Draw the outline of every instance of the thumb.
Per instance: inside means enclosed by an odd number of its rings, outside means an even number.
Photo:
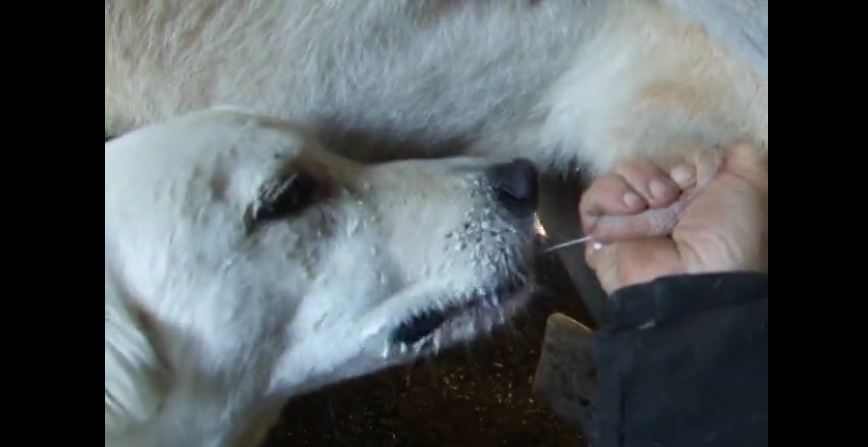
[[[610,294],[621,288],[651,281],[660,277],[684,273],[685,268],[675,243],[670,238],[651,238],[647,239],[637,239],[610,244],[599,249],[586,251],[586,258],[590,267],[595,270],[596,275],[605,291]]]
[[[752,146],[745,144],[740,144],[733,147],[728,154],[726,164],[726,171],[734,175],[736,175],[748,181],[763,192],[768,192],[768,156],[762,151]]]

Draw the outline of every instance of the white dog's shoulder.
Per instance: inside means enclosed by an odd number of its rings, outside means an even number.
[[[141,321],[129,306],[122,292],[112,279],[106,268],[105,282],[105,434],[119,433],[130,427],[144,423],[156,414],[165,395],[163,366]]]
[[[724,46],[741,58],[764,77],[768,77],[768,0],[666,0],[666,4],[689,20],[701,26]]]

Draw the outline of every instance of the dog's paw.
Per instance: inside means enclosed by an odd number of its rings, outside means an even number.
[[[632,161],[619,166],[609,173],[597,178],[583,195],[580,206],[581,219],[585,234],[600,242],[666,235],[670,233],[680,214],[698,190],[710,181],[719,170],[721,158],[718,154],[710,151],[680,158],[670,163],[646,161]]]

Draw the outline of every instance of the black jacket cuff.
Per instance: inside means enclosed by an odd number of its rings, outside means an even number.
[[[593,353],[599,369],[600,397],[594,416],[594,435],[599,447],[644,447],[658,445],[669,447],[711,447],[768,445],[768,275],[757,273],[716,274],[673,276],[618,291],[611,299],[612,324],[594,336]]]

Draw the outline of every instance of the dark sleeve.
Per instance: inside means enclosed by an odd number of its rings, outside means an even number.
[[[594,435],[599,447],[747,447],[768,445],[768,275],[755,273],[728,273],[709,275],[688,275],[664,278],[647,284],[624,289],[613,295],[611,303],[612,324],[594,336],[593,351],[599,370],[600,396],[594,415]]]

